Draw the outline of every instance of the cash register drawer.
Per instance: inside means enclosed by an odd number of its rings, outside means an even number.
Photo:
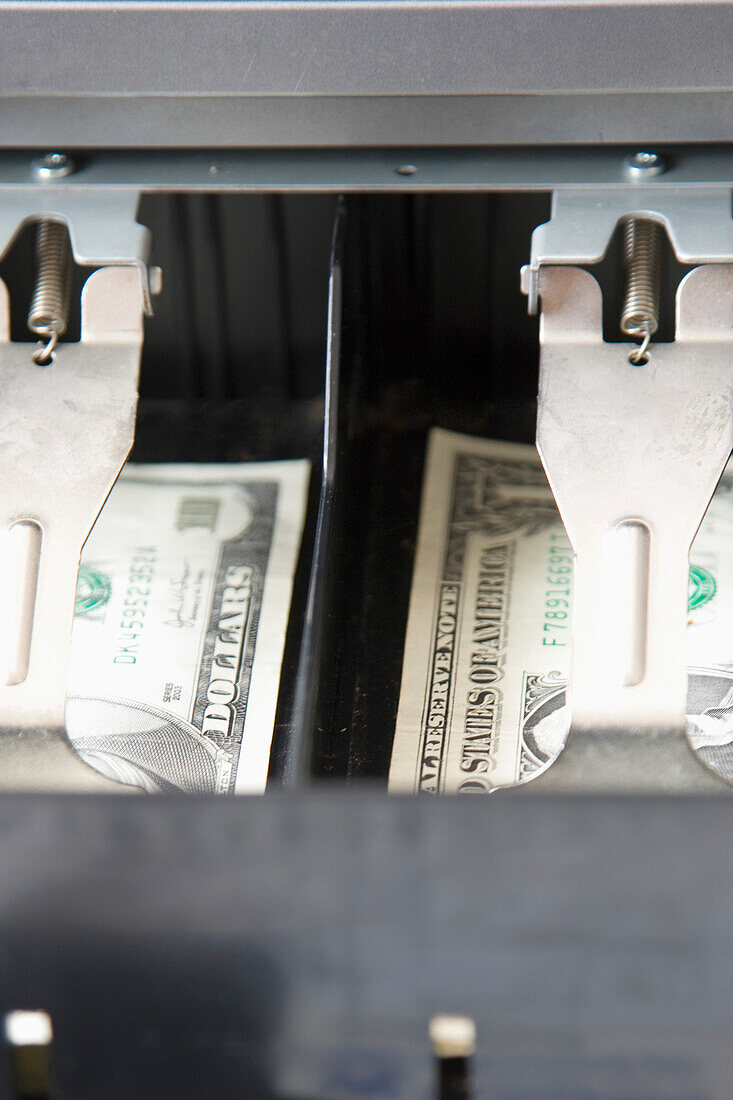
[[[301,552],[295,574],[266,793],[262,797],[165,794],[125,797],[25,791],[0,795],[0,1012],[42,1011],[53,1021],[48,1070],[35,1077],[11,1043],[0,1097],[244,1097],[295,1100],[472,1095],[500,1098],[729,1097],[733,1027],[733,900],[727,795],[540,794],[500,791],[486,798],[405,796],[386,791],[400,690],[427,439],[431,427],[529,445],[535,440],[539,324],[528,313],[518,280],[534,228],[550,217],[550,194],[560,179],[618,181],[627,148],[519,156],[468,150],[460,159],[417,150],[329,163],[252,153],[252,161],[198,154],[192,184],[140,153],[140,221],[152,231],[153,262],[164,270],[164,288],[147,320],[133,461],[148,463],[252,462],[307,458],[312,470]],[[437,1058],[428,1038],[429,1021],[447,1013],[471,1020],[478,1036],[475,1058]],[[19,333],[31,278],[31,241],[22,235],[2,264]],[[701,152],[679,148],[669,155],[682,175],[706,174]],[[112,174],[120,164],[97,153],[82,170]],[[601,276],[609,303],[620,295],[610,263]],[[670,256],[664,277],[673,289],[686,269]],[[714,164],[719,177],[731,169],[724,149]],[[284,171],[299,171],[300,186],[283,185]]]

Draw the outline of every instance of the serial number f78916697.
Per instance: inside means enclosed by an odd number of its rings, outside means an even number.
[[[548,560],[546,569],[543,611],[542,638],[542,646],[567,646],[570,640],[570,625],[573,560],[573,554],[567,535],[563,533],[551,533]]]

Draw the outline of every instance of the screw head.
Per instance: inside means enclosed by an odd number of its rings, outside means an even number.
[[[639,151],[626,158],[626,171],[631,179],[647,179],[662,174],[666,169],[666,164],[663,157],[657,153],[649,151]]]
[[[63,178],[76,171],[76,164],[69,155],[61,152],[49,152],[34,162],[33,169],[36,176],[39,180],[49,180]]]

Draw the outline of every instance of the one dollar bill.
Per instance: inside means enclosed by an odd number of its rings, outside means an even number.
[[[265,788],[295,567],[302,534],[309,474],[307,461],[262,464],[126,466],[84,547],[77,591],[67,711],[68,738],[80,758],[108,778],[148,792],[255,793]]]
[[[534,447],[486,440],[434,429],[429,438],[405,649],[400,700],[389,780],[391,790],[423,792],[486,792],[528,780],[561,751],[570,724],[565,695],[570,663],[573,583],[572,551]],[[688,723],[691,742],[707,764],[733,779],[733,466],[728,466],[692,548],[688,605]]]

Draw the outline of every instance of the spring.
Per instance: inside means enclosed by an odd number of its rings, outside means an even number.
[[[624,334],[639,339],[642,344],[628,356],[633,365],[641,365],[649,361],[649,344],[658,327],[659,319],[661,246],[662,229],[658,223],[646,219],[628,218],[624,224],[624,294],[620,327]]]
[[[66,331],[69,314],[72,270],[71,253],[66,225],[50,220],[44,220],[38,223],[36,239],[36,280],[27,320],[29,330],[43,339],[33,355],[33,360],[41,366],[52,362],[54,350],[59,339]]]

